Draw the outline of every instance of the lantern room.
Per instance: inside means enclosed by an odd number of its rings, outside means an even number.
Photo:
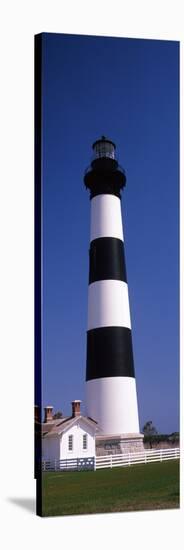
[[[93,149],[94,153],[93,157],[94,161],[95,159],[104,158],[108,158],[115,159],[115,151],[116,147],[114,143],[106,138],[105,136],[102,136],[102,138],[96,141],[93,145]]]

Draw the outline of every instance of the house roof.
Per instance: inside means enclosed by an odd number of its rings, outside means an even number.
[[[62,435],[63,432],[66,431],[80,419],[82,419],[84,423],[85,423],[93,428],[95,432],[98,428],[97,427],[97,422],[89,417],[86,417],[82,415],[78,415],[80,416],[71,417],[67,417],[51,421],[42,424],[42,434],[44,438],[46,437],[50,437],[54,435]]]
[[[42,434],[49,432],[56,428],[65,421],[68,420],[68,417],[62,417],[62,418],[50,420],[47,422],[42,423]]]

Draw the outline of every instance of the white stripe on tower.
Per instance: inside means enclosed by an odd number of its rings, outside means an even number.
[[[99,327],[108,326],[123,326],[131,328],[128,292],[128,287],[126,282],[112,279],[108,280],[100,280],[90,284],[88,290],[88,330]],[[98,238],[111,237],[119,239],[123,241],[123,228],[121,212],[121,206],[120,199],[113,195],[103,194],[92,197],[91,204],[91,221],[90,242]]]
[[[102,432],[106,434],[116,434],[139,433],[139,424],[137,404],[137,399],[135,378],[123,377],[105,377],[103,378],[95,379],[91,380],[86,383],[86,398],[88,409],[88,416],[98,421]]]
[[[133,360],[130,313],[125,261],[120,196],[120,189],[125,183],[125,177],[114,158],[102,153],[92,162],[91,169],[85,177],[86,186],[91,189],[91,223],[90,246],[90,260],[88,298],[87,364],[86,373],[86,401],[87,415],[97,421],[101,433],[110,434],[139,433],[139,426],[136,387]],[[96,144],[106,143],[108,150],[108,144],[114,144],[103,139],[94,144],[94,150]]]
[[[88,330],[100,327],[113,326],[123,326],[131,329],[130,313],[129,308],[128,288],[127,283],[117,280],[101,280],[90,284],[88,288]]]
[[[92,198],[91,203],[91,220],[90,241],[102,237],[112,237],[117,238],[123,240],[123,229],[121,213],[121,205],[120,200],[118,197],[111,194],[101,194]]]

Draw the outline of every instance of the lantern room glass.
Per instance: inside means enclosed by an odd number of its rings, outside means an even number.
[[[115,159],[115,148],[113,144],[113,143],[103,140],[95,144],[94,149],[95,154],[95,158],[99,158],[106,157],[110,158]]]

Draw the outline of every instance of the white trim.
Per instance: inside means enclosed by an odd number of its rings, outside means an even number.
[[[57,432],[57,436],[58,434],[59,436],[66,432],[67,430],[71,428],[71,426],[72,426],[80,420],[83,420],[83,422],[91,426],[94,430],[95,432],[97,429],[97,427],[93,421],[81,415],[82,416],[77,416],[72,419],[69,421],[68,422],[67,426],[65,426],[65,428]],[[50,434],[48,433],[48,435],[52,435]]]

